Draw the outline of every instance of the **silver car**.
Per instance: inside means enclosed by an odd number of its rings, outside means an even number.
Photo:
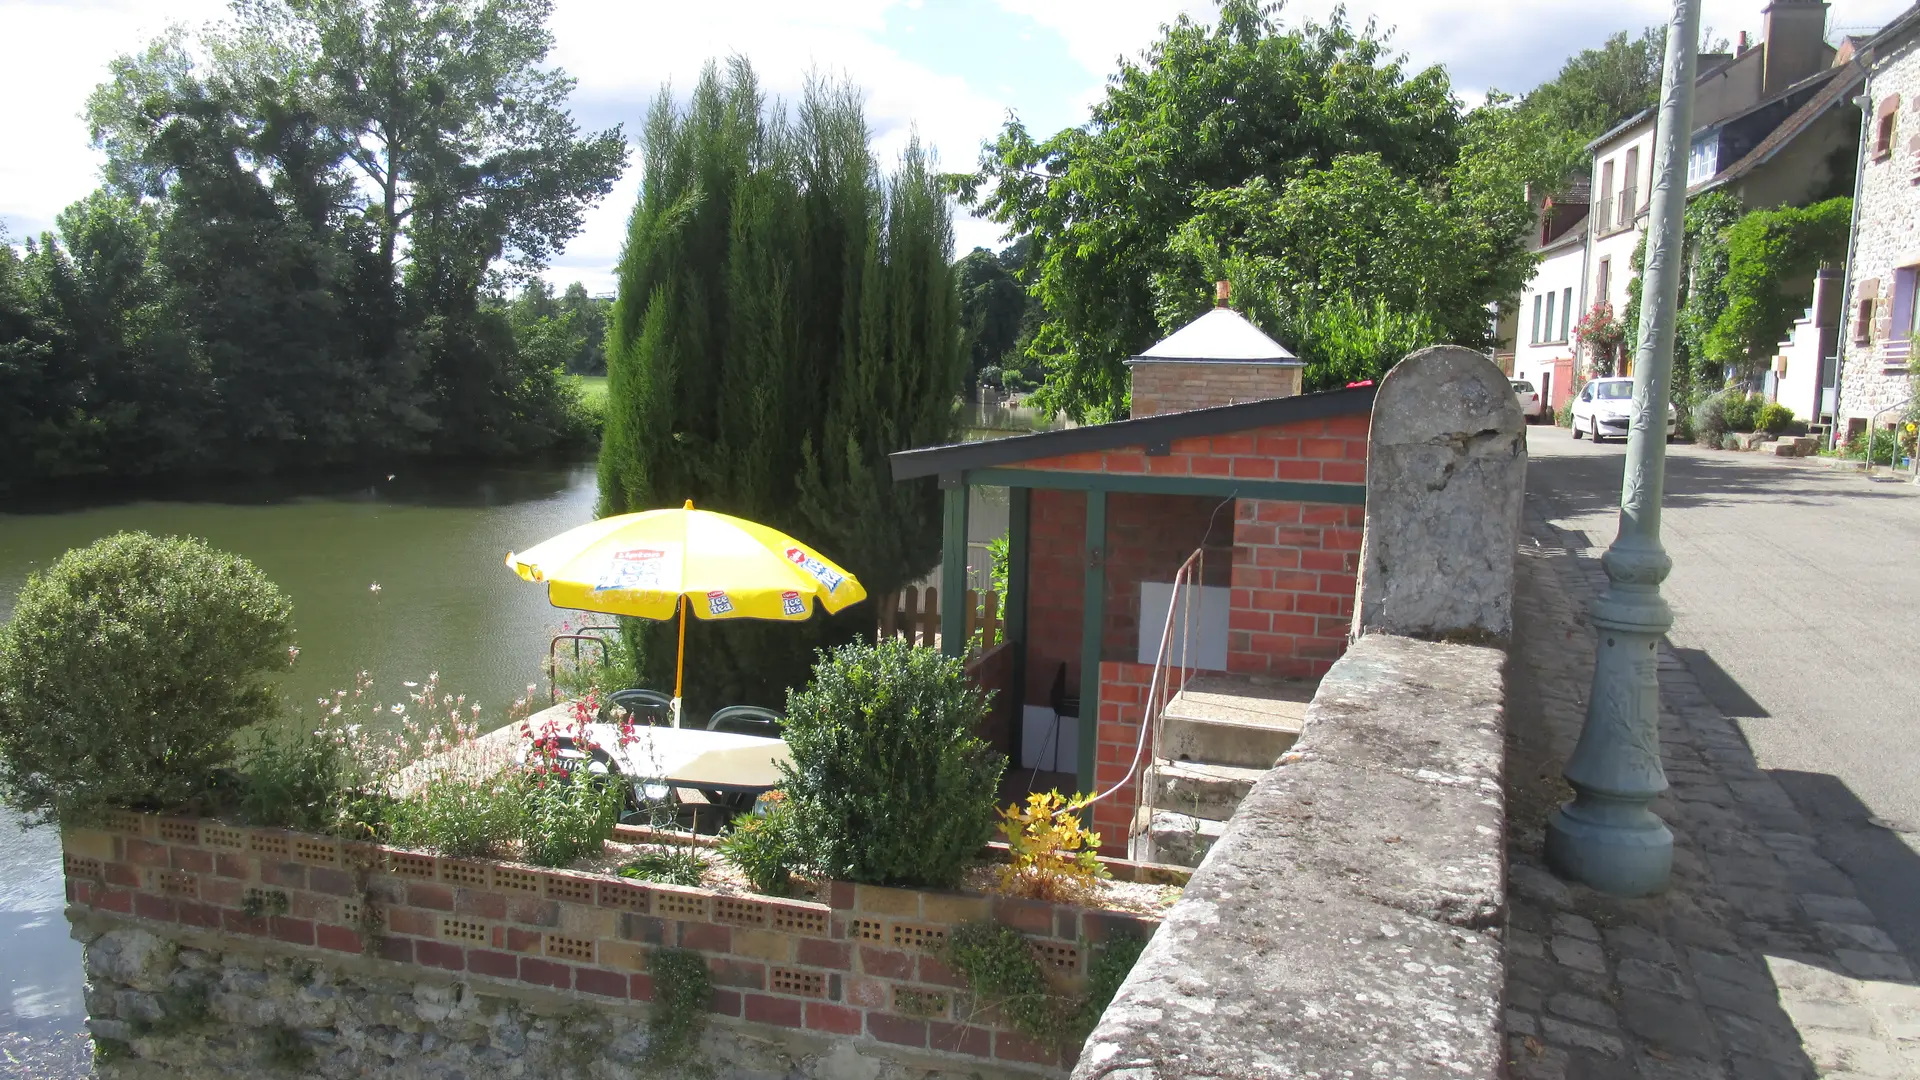
[[[1598,378],[1588,382],[1574,400],[1571,412],[1572,433],[1575,440],[1587,434],[1597,444],[1611,437],[1625,437],[1629,431],[1633,392],[1633,379],[1624,377]],[[1666,438],[1672,439],[1677,429],[1677,412],[1670,401],[1667,406]]]

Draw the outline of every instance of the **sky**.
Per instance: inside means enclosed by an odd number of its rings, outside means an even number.
[[[599,130],[620,123],[632,140],[663,83],[684,93],[708,58],[745,55],[772,94],[794,99],[810,71],[844,76],[863,89],[880,159],[890,162],[915,131],[950,171],[968,168],[1011,112],[1039,137],[1084,121],[1122,55],[1135,56],[1158,36],[1159,27],[1184,13],[1211,21],[1212,0],[731,0],[727,4],[645,0],[556,0],[551,25],[557,40],[551,59],[578,79],[572,109],[584,129]],[[0,74],[0,145],[0,225],[15,242],[51,227],[55,213],[97,185],[100,156],[90,148],[80,109],[114,56],[138,49],[173,23],[194,28],[225,14],[224,0],[0,0],[0,24],[9,46]],[[1413,66],[1445,65],[1462,100],[1477,103],[1490,88],[1521,94],[1554,74],[1567,57],[1621,30],[1634,31],[1666,18],[1671,6],[1655,0],[1349,0],[1350,20],[1376,19]],[[546,272],[557,287],[579,279],[593,292],[608,292],[641,172],[636,156],[609,197],[586,214],[584,227]],[[1828,36],[1876,29],[1908,6],[1909,0],[1832,0]],[[1702,23],[1716,38],[1759,33],[1764,0],[1705,0]],[[1000,227],[960,212],[956,218],[957,252],[1000,244]],[[1281,21],[1325,20],[1335,0],[1292,0],[1282,10]]]

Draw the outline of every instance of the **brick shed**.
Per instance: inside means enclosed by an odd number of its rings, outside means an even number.
[[[1105,424],[997,440],[909,450],[891,456],[895,480],[936,477],[945,494],[943,596],[963,595],[969,486],[1006,487],[1011,508],[1005,631],[1011,663],[995,664],[1018,717],[1022,706],[1078,698],[1073,780],[1082,791],[1102,790],[1123,779],[1133,758],[1166,611],[1166,589],[1189,554],[1205,549],[1203,580],[1226,609],[1198,609],[1221,624],[1224,649],[1195,651],[1195,665],[1250,675],[1318,677],[1346,650],[1364,522],[1365,476],[1373,387],[1233,401],[1249,385],[1286,394],[1299,385],[1298,360],[1284,356],[1213,361],[1143,355],[1133,362],[1136,411],[1148,378],[1189,407]],[[1132,795],[1124,791],[1096,806],[1095,825],[1110,836],[1125,837],[1135,815]],[[962,605],[943,603],[943,646],[957,653],[965,647]],[[1003,748],[1019,764],[1019,723]],[[1158,611],[1142,616],[1154,587],[1161,587]],[[1202,320],[1225,314],[1260,333],[1223,307]]]

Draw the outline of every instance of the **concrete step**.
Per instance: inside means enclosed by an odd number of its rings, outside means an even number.
[[[1228,821],[1256,781],[1266,773],[1263,769],[1190,762],[1160,761],[1148,769],[1145,797],[1149,806],[1216,821]]]
[[[1270,769],[1298,737],[1317,682],[1308,680],[1272,680],[1210,673],[1193,679],[1169,701],[1162,714],[1160,757],[1171,760],[1263,770]]]
[[[1144,835],[1146,862],[1191,867],[1198,867],[1210,849],[1225,833],[1226,823],[1163,810],[1151,811],[1150,825]]]

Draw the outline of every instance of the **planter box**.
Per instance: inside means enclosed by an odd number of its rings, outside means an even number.
[[[1026,934],[1065,985],[1084,983],[1088,947],[1118,932],[1150,936],[1158,921],[1138,915],[996,896],[829,883],[825,903],[777,899],[482,860],[465,860],[284,830],[237,827],[210,820],[116,812],[101,828],[63,831],[67,899],[79,908],[327,953],[363,955],[454,977],[530,986],[606,1003],[651,1001],[647,954],[659,946],[692,949],[705,955],[715,985],[709,1011],[735,1020],[876,1041],[905,1049],[1056,1070],[1078,1049],[1037,1046],[971,1003],[961,981],[935,956],[954,927],[991,917]]]

